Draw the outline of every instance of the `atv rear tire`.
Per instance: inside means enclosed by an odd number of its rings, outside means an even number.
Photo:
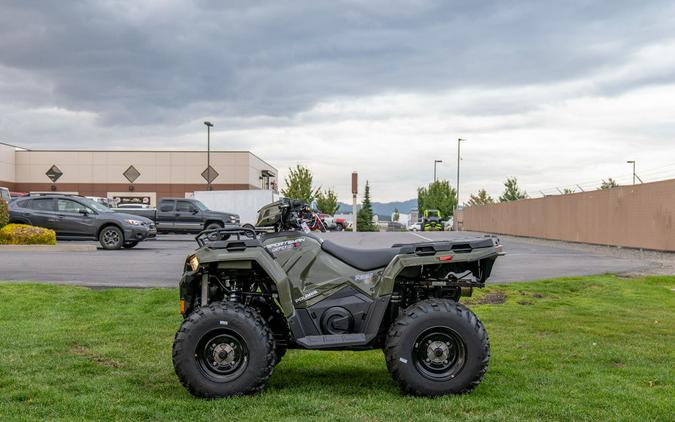
[[[393,378],[405,393],[421,396],[433,396],[468,393],[479,384],[487,371],[490,354],[489,338],[483,325],[476,315],[462,304],[446,299],[432,299],[419,302],[409,307],[390,327],[385,346],[385,355],[387,366]]]
[[[276,357],[272,332],[256,310],[237,303],[225,302],[216,302],[205,308],[198,308],[184,321],[175,337],[173,348],[173,362],[176,374],[184,387],[194,396],[205,398],[214,398],[258,393],[264,386],[272,374]]]

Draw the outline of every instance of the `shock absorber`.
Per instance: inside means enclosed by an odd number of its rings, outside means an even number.
[[[396,291],[394,291],[391,296],[390,303],[391,303],[390,310],[391,314],[390,315],[392,321],[398,317],[399,310],[401,305],[402,296],[401,296],[400,292]]]

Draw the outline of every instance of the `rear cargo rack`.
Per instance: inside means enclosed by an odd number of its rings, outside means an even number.
[[[249,246],[258,245],[257,232],[253,229],[236,226],[209,230],[204,230],[197,235],[195,239],[200,247],[207,244],[211,247],[216,248],[234,249],[241,250]]]

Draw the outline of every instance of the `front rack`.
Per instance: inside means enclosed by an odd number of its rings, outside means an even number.
[[[258,231],[248,228],[236,226],[237,227],[230,227],[207,230],[201,231],[195,238],[195,239],[200,247],[212,242],[227,241],[225,240],[234,241],[257,240]]]

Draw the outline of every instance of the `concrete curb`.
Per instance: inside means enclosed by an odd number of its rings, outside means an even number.
[[[92,252],[97,250],[97,246],[93,245],[69,244],[59,244],[55,245],[0,245],[0,251],[12,251],[35,252]]]

